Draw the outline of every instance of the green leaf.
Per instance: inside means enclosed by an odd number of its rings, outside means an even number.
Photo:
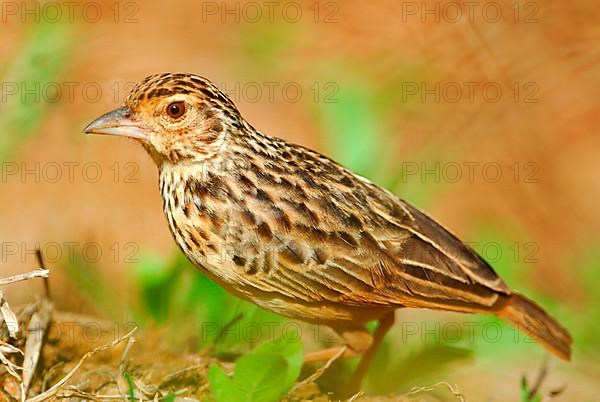
[[[251,354],[241,357],[236,364],[234,378],[234,385],[239,391],[245,401],[252,402],[265,402],[278,401],[293,385],[293,379],[290,384],[289,378],[290,368],[285,358],[279,355],[271,354]]]
[[[292,333],[287,333],[286,336],[281,337],[272,342],[265,343],[257,347],[251,354],[259,354],[263,356],[270,355],[277,355],[282,356],[285,358],[288,368],[286,382],[290,383],[290,387],[299,376],[303,362],[303,346],[296,331]]]
[[[231,400],[232,397],[235,397],[235,390],[232,386],[232,378],[227,375],[220,367],[215,364],[212,364],[209,369],[208,375],[209,385],[210,390],[212,395],[216,401],[223,402]]]
[[[287,337],[282,337],[272,342],[265,343],[256,348],[250,353],[237,360],[234,375],[230,377],[219,367],[214,365],[210,367],[208,376],[212,395],[219,402],[239,401],[254,402],[272,402],[280,400],[293,386],[300,373],[303,360],[303,350],[302,345],[297,334],[286,333]]]
[[[123,376],[128,386],[128,395],[131,401],[135,401],[134,387],[133,382],[131,376],[129,372],[125,372],[124,371]]]
[[[520,401],[523,402],[541,402],[542,398],[541,395],[535,394],[531,395],[531,391],[529,387],[528,383],[525,377],[523,377],[520,386]]]
[[[521,380],[520,387],[520,401],[523,402],[527,402],[529,393],[527,381],[525,377],[523,376]]]
[[[164,396],[163,402],[174,402],[175,398],[176,398],[176,394],[173,392],[169,392],[165,398]]]

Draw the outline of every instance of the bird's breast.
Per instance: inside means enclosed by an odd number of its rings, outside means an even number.
[[[163,209],[171,232],[178,245],[190,261],[215,280],[236,293],[245,292],[247,278],[239,267],[240,249],[250,249],[252,240],[238,218],[237,209],[222,185],[225,178],[218,178],[203,169],[195,172],[191,169],[165,169],[160,172],[159,184],[163,202]]]

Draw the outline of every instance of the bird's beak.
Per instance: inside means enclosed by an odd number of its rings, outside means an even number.
[[[83,130],[84,133],[89,134],[98,134],[122,136],[147,141],[148,139],[148,132],[131,120],[129,107],[123,106],[105,114],[99,117],[87,125]]]

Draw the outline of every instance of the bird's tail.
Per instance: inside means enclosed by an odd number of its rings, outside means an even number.
[[[539,306],[536,303],[517,293],[513,293],[510,298],[507,304],[497,313],[499,317],[505,320],[528,336],[534,339],[540,343],[548,350],[563,360],[570,361],[571,357],[571,347],[572,339],[570,333]]]

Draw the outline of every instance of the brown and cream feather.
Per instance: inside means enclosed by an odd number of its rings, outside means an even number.
[[[449,231],[423,213],[389,192],[319,153],[257,131],[243,118],[231,100],[205,78],[189,74],[161,74],[147,77],[132,92],[124,104],[130,119],[150,132],[148,140],[141,141],[159,167],[159,179],[165,214],[176,242],[189,259],[210,277],[232,292],[265,308],[287,316],[340,327],[357,328],[400,307],[416,307],[465,312],[480,312],[496,314],[524,330],[562,358],[569,358],[571,339],[568,332],[533,302],[513,292],[484,260]],[[170,119],[163,111],[174,102],[184,102],[187,114],[181,119]]]

